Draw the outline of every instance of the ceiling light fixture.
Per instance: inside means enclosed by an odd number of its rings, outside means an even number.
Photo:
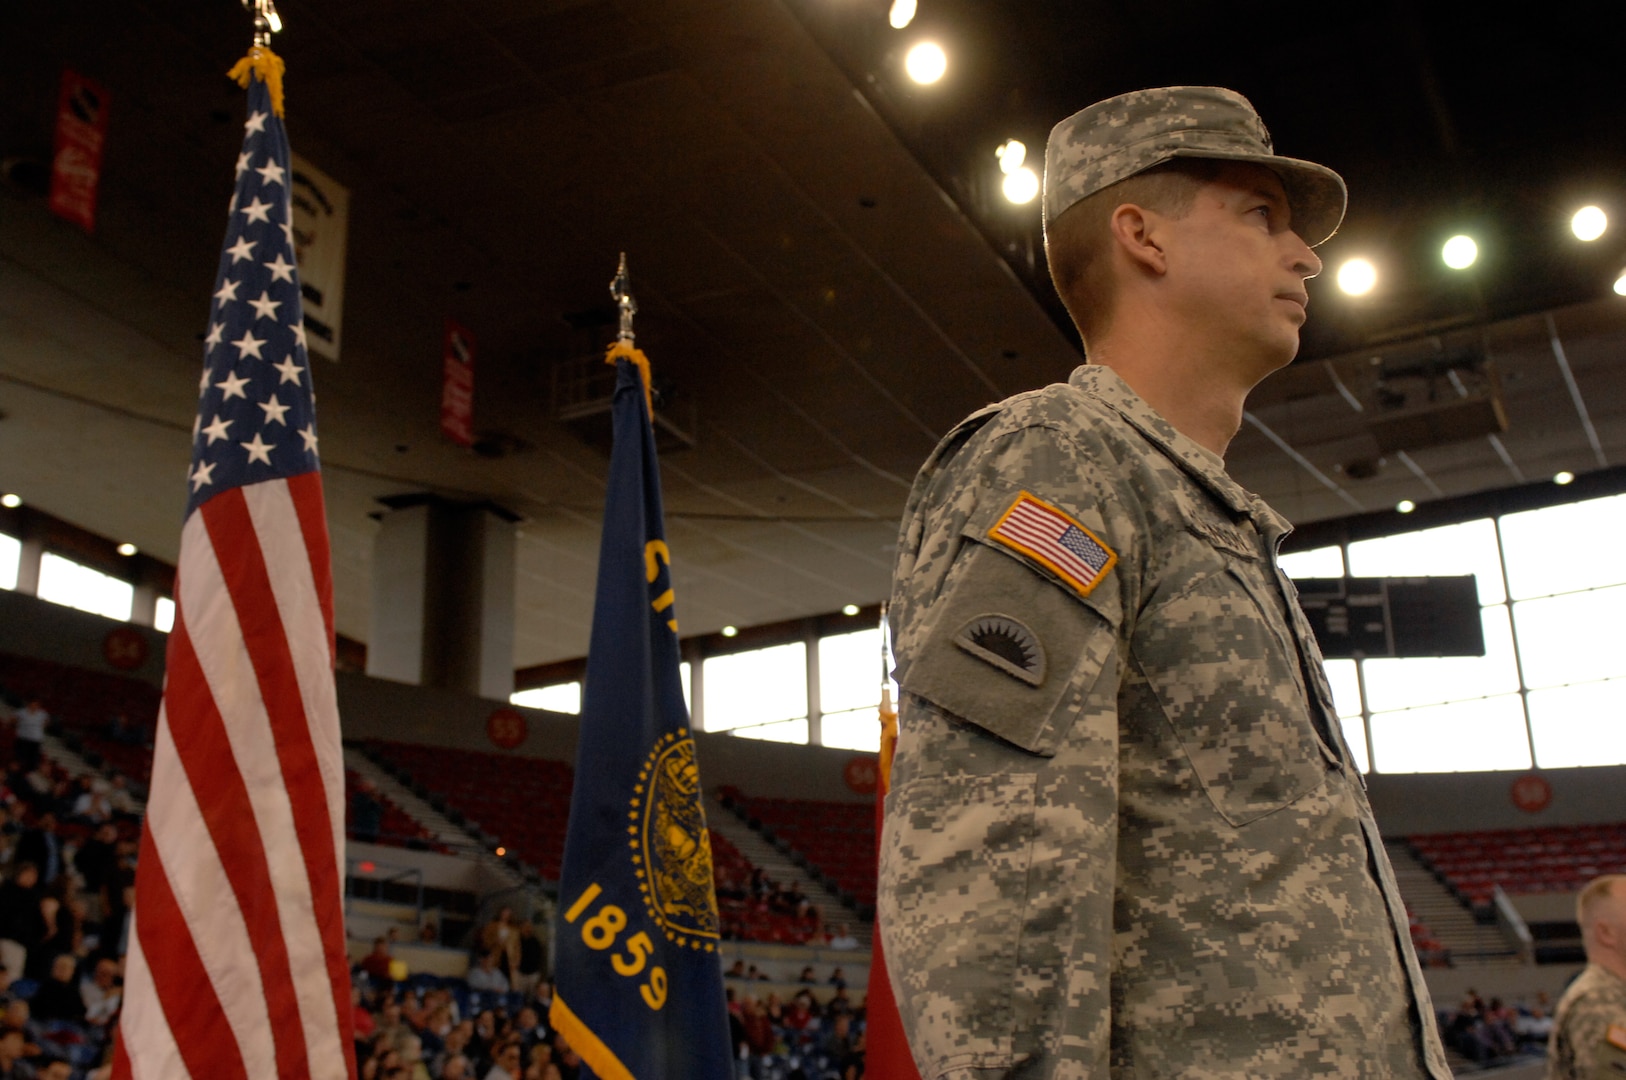
[[[1030,167],[1022,166],[1007,174],[1002,183],[1002,190],[1007,200],[1014,204],[1023,205],[1031,202],[1038,194],[1040,185],[1038,177]]]
[[[1447,267],[1458,270],[1466,269],[1475,263],[1478,253],[1477,244],[1470,236],[1459,234],[1452,237],[1445,242],[1442,248],[1442,259]]]
[[[842,609],[842,613],[847,616],[854,616],[858,614],[860,609],[856,604],[847,604]]]
[[[905,56],[905,69],[912,80],[921,85],[928,85],[937,82],[946,72],[947,58],[943,49],[934,42],[924,41],[913,46]]]
[[[721,631],[722,636],[729,638],[735,637],[739,632],[736,626],[730,625],[725,625]]]
[[[1396,505],[1396,509],[1399,513],[1406,514],[1413,512],[1416,508],[1416,504],[1411,499],[1402,500]]]
[[[22,502],[21,497],[14,493],[6,493],[0,496],[0,506],[10,509],[14,509],[20,506]]]
[[[1377,281],[1377,272],[1375,267],[1369,260],[1362,258],[1354,258],[1344,262],[1337,271],[1336,278],[1337,284],[1341,291],[1350,296],[1362,296],[1372,291]]]
[[[908,26],[914,18],[917,11],[917,5],[916,0],[894,0],[889,12],[889,23],[895,29],[902,29]]]
[[[1570,471],[1564,470],[1555,474],[1552,481],[1559,486],[1564,486],[1570,484],[1575,478],[1574,474]]]
[[[1602,209],[1594,205],[1588,205],[1577,210],[1572,217],[1570,225],[1573,233],[1580,240],[1588,242],[1598,239],[1606,231],[1608,222],[1607,216]]]
[[[996,150],[995,155],[1000,164],[1001,171],[1008,176],[1025,163],[1026,149],[1025,144],[1015,139],[1009,139]]]
[[[1613,291],[1619,295],[1626,296],[1626,269],[1623,269],[1621,273],[1617,278],[1613,286]]]
[[[118,545],[116,549],[121,556],[129,557],[135,555],[139,549],[133,543],[126,542]]]

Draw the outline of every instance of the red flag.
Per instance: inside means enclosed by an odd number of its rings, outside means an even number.
[[[177,600],[140,854],[114,1077],[147,1080],[174,1077],[355,1079],[352,1014],[342,909],[343,767],[333,670],[332,587],[309,369],[289,224],[287,141],[266,80],[278,87],[281,61],[257,49],[246,130],[207,339],[176,584]]]
[[[866,1002],[866,1073],[894,1080],[921,1080],[910,1052],[890,983],[883,948],[878,915],[872,936],[872,956]],[[897,738],[897,714],[891,700],[889,688],[884,687],[879,719],[882,727],[876,800],[877,859],[884,813],[884,799],[890,788],[890,775]]]

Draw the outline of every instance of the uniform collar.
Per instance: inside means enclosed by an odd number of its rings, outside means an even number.
[[[1178,431],[1131,388],[1116,371],[1104,365],[1084,364],[1075,369],[1068,380],[1070,384],[1100,401],[1123,417],[1233,513],[1253,517],[1263,533],[1275,537],[1291,531],[1291,525],[1263,501],[1236,483],[1224,469],[1223,459]]]

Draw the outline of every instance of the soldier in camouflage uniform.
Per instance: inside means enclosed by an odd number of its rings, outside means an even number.
[[[1584,888],[1577,899],[1577,915],[1589,964],[1560,998],[1549,1043],[1548,1080],[1602,1080],[1626,1077],[1626,875],[1616,874],[1597,878]]]
[[[1245,99],[1225,89],[1184,87],[1134,93],[1093,106],[1056,126],[1046,152],[1045,217],[1051,268],[1093,360],[1059,383],[976,412],[947,436],[920,472],[904,515],[892,599],[901,730],[883,833],[878,919],[905,1028],[923,1080],[1118,1077],[1450,1077],[1397,888],[1360,780],[1338,726],[1318,649],[1275,554],[1288,523],[1226,475],[1221,454],[1239,426],[1246,391],[1295,355],[1318,244],[1342,219],[1344,184],[1330,169],[1273,155],[1264,127]]]

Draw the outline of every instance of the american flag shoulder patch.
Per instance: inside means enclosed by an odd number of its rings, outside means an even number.
[[[1088,596],[1117,562],[1117,555],[1086,527],[1063,511],[1023,490],[990,530],[987,538],[1036,561],[1057,575],[1081,597]]]

